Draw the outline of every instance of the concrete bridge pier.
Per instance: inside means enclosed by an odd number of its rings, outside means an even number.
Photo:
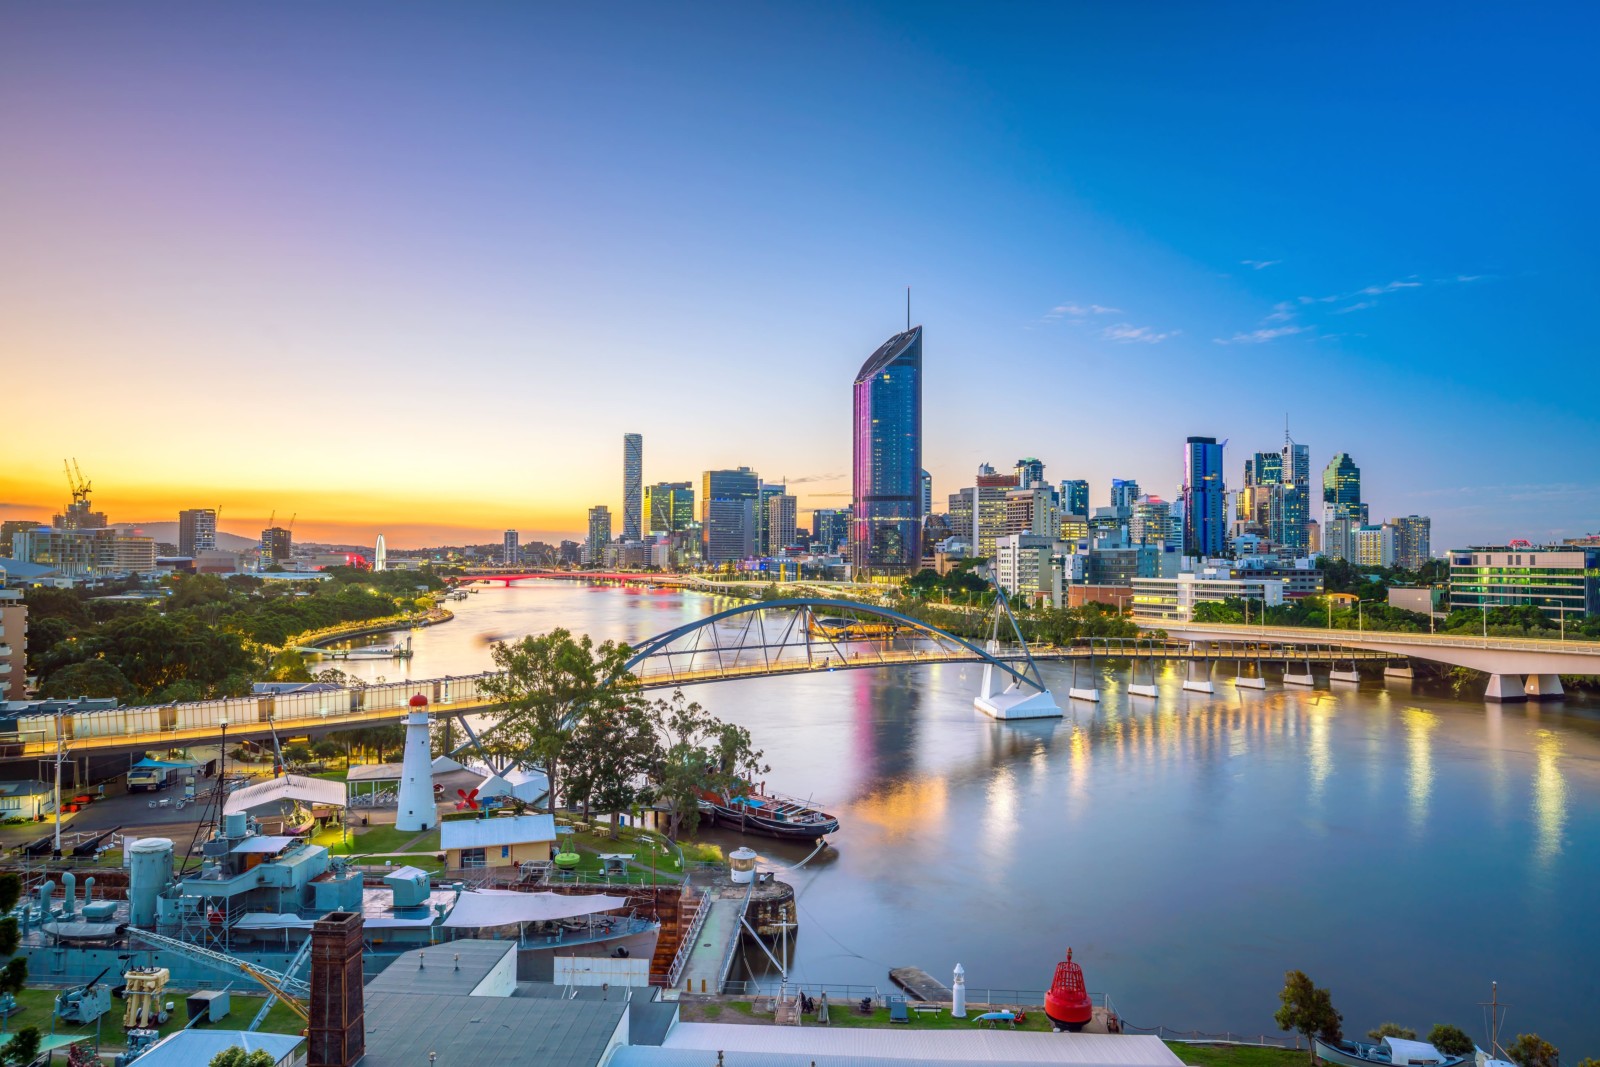
[[[1340,670],[1340,664],[1336,661],[1331,665],[1330,674],[1330,682],[1336,682],[1358,684],[1361,680],[1356,662],[1352,659],[1347,670]]]
[[[1183,690],[1210,694],[1216,692],[1211,678],[1212,666],[1210,659],[1188,660],[1185,679],[1182,685]],[[1203,677],[1196,678],[1196,666],[1203,667]]]
[[[1558,674],[1534,674],[1527,676],[1524,687],[1524,694],[1528,700],[1555,700],[1564,698],[1564,690]]]
[[[1098,682],[1099,674],[1092,654],[1088,664],[1086,685],[1080,685],[1079,674],[1079,665],[1076,659],[1072,660],[1073,670],[1073,677],[1069,692],[1069,699],[1091,702],[1099,702]]]
[[[1410,679],[1414,678],[1414,671],[1408,659],[1398,664],[1385,664],[1384,677],[1392,677]]]
[[[1148,682],[1141,682],[1139,675],[1139,659],[1135,658],[1130,665],[1130,683],[1127,689],[1130,695],[1155,698],[1159,696],[1158,690],[1155,683],[1157,666],[1158,661],[1152,658],[1145,661],[1148,668]],[[1154,642],[1150,642],[1150,648],[1154,652]]]
[[[1242,660],[1238,665],[1239,672],[1234,679],[1235,688],[1246,688],[1262,690],[1266,689],[1266,681],[1262,673],[1260,661],[1256,660],[1256,673],[1252,676],[1243,673],[1244,664]]]
[[[1524,701],[1528,698],[1524,688],[1524,679],[1522,675],[1514,674],[1491,674],[1484,697],[1486,701],[1499,703]]]
[[[1315,687],[1315,680],[1310,661],[1306,660],[1297,663],[1293,661],[1286,661],[1283,682],[1285,686]],[[1295,673],[1298,666],[1299,673]]]

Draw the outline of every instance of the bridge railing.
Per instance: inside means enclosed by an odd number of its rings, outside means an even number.
[[[1333,645],[1354,641],[1393,644],[1414,644],[1450,647],[1590,655],[1600,654],[1600,641],[1578,638],[1538,638],[1426,633],[1388,630],[1309,627],[1260,626],[1237,623],[1187,623],[1164,621],[1151,627],[1177,632],[1246,634],[1285,643],[1305,643],[1312,641]]]

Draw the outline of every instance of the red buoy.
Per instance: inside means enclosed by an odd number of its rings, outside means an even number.
[[[1065,960],[1057,965],[1051,987],[1045,997],[1045,1012],[1055,1027],[1072,1031],[1080,1031],[1092,1018],[1093,1013],[1091,1001],[1087,993],[1081,967],[1072,960],[1072,951],[1069,947]]]

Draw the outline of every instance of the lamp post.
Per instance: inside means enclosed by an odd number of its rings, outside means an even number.
[[[1358,611],[1358,632],[1364,631],[1364,614],[1362,611],[1361,606],[1366,603],[1381,603],[1376,599],[1358,599],[1356,603]]]

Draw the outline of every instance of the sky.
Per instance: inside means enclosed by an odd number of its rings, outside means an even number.
[[[925,331],[924,455],[940,502],[983,464],[1039,456],[1050,480],[1085,477],[1098,507],[1116,476],[1176,496],[1185,436],[1226,438],[1230,488],[1251,452],[1280,447],[1286,421],[1319,470],[1337,450],[1356,458],[1373,515],[1431,514],[1435,546],[1554,539],[1600,529],[1600,427],[1594,334],[1600,158],[1592,51],[1600,16],[1594,5],[982,5],[119,4],[18,2],[0,6],[0,357],[5,374],[0,517],[47,518],[67,497],[62,458],[75,456],[112,521],[170,521],[179,507],[222,506],[222,529],[253,535],[271,514],[296,517],[296,539],[413,545],[577,536],[593,503],[621,510],[622,434],[643,433],[646,481],[697,480],[702,470],[746,465],[793,486],[803,511],[848,502],[850,381],[865,357],[905,323],[905,290]]]

